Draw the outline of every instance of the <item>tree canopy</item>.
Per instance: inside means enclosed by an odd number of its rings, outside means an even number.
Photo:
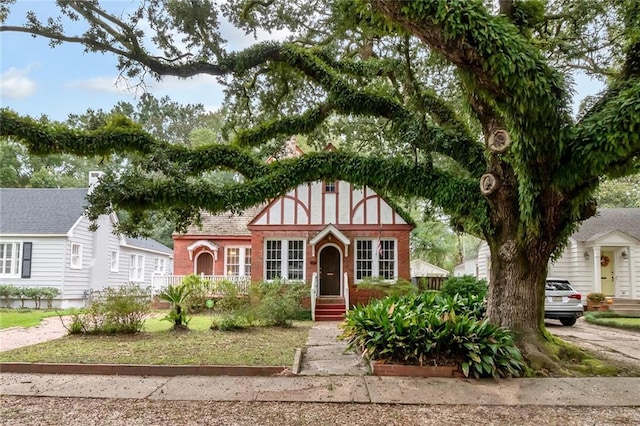
[[[18,31],[49,38],[54,43],[81,43],[90,51],[118,54],[120,72],[129,77],[215,75],[225,87],[229,115],[224,134],[230,145],[212,143],[191,148],[159,140],[127,120],[116,120],[88,132],[44,124],[5,110],[0,114],[1,133],[23,139],[33,153],[67,152],[82,155],[102,155],[114,152],[136,152],[143,158],[136,169],[121,175],[108,175],[90,198],[92,217],[118,207],[131,210],[133,221],[122,225],[130,233],[147,210],[162,210],[183,224],[196,220],[200,210],[239,210],[276,196],[304,182],[333,178],[369,186],[382,193],[428,200],[449,216],[455,228],[487,239],[492,252],[492,278],[487,315],[494,323],[511,326],[526,336],[539,335],[542,328],[543,285],[547,261],[579,223],[596,212],[593,195],[602,176],[618,177],[638,171],[640,144],[640,4],[633,0],[482,1],[478,0],[310,0],[146,1],[127,16],[113,15],[97,1],[59,1],[62,16],[85,23],[85,33],[67,34],[62,19],[45,19],[29,13],[23,26],[0,26],[1,31]],[[337,150],[263,164],[254,148],[283,142],[293,135],[304,135],[319,145],[328,140],[339,141]],[[571,114],[572,73],[576,69],[601,77],[608,87],[576,117]],[[245,50],[227,51],[221,30],[225,21],[254,35],[285,28],[291,33],[283,42],[258,42]],[[244,176],[240,182],[213,185],[201,178],[203,173],[219,169],[232,170]],[[522,305],[518,312],[506,307],[514,302]]]

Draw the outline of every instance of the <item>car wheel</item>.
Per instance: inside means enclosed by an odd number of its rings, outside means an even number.
[[[563,326],[573,326],[576,322],[577,319],[575,318],[563,318],[559,320],[561,322]]]

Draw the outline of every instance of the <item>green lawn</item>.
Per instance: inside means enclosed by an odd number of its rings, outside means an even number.
[[[68,311],[60,310],[41,310],[19,309],[8,309],[4,308],[0,310],[0,329],[2,329],[19,326],[22,327],[32,327],[38,325],[43,319],[48,317],[57,316],[61,313],[63,314]]]
[[[169,322],[154,318],[147,320],[143,332],[133,335],[93,336],[78,335],[68,336],[53,341],[0,353],[0,362],[96,363],[176,365],[245,365],[268,366],[292,365],[296,347],[304,347],[312,322],[296,322],[292,328],[257,327],[231,332],[214,331],[209,329],[212,320],[210,316],[194,316],[189,324],[190,331],[173,331]]]

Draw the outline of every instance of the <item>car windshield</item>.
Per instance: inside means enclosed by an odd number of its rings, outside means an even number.
[[[547,281],[546,284],[546,290],[557,291],[571,291],[573,290],[569,283],[565,281]]]

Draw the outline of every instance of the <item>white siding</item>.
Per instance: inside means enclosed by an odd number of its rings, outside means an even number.
[[[67,243],[65,245],[64,280],[64,299],[85,299],[85,292],[90,291],[90,280],[92,267],[95,263],[94,246],[94,236],[93,232],[89,230],[90,223],[88,219],[83,217],[70,232]],[[82,267],[79,269],[74,269],[70,267],[71,247],[73,243],[81,244],[82,253]]]
[[[0,278],[0,284],[9,284],[21,287],[53,287],[58,289],[62,294],[63,288],[63,275],[65,260],[65,253],[66,237],[22,237],[20,238],[12,237],[11,241],[32,242],[32,255],[31,274],[30,278]],[[24,306],[32,306],[32,301],[27,301]],[[43,307],[47,303],[43,301]]]

